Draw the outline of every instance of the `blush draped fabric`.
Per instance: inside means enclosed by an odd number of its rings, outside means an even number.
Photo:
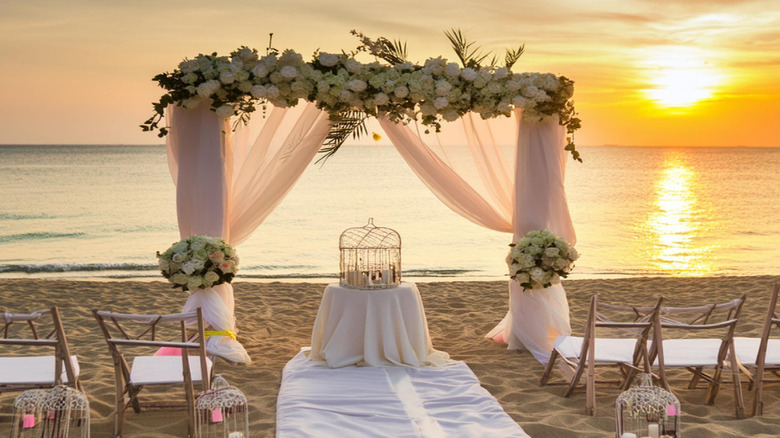
[[[233,134],[229,119],[221,119],[203,102],[198,108],[186,109],[176,106],[169,107],[168,114],[170,129],[167,139],[169,167],[177,192],[177,214],[181,238],[202,234],[223,239],[234,246],[246,240],[282,200],[312,160],[328,133],[330,126],[327,114],[310,103],[303,103],[288,109],[272,107],[267,115],[254,113],[248,127],[240,123]],[[185,309],[203,306],[205,322],[217,331],[226,330],[235,332],[233,288],[229,283],[217,287],[193,293],[184,305]],[[210,352],[236,362],[249,363],[251,359],[241,345],[230,336],[211,336],[206,343]]]
[[[403,158],[438,198],[454,211],[474,223],[497,231],[513,233],[515,241],[531,230],[547,229],[572,244],[576,244],[576,236],[568,208],[564,187],[565,168],[567,156],[565,149],[565,128],[559,124],[557,115],[538,122],[523,120],[521,110],[515,110],[509,126],[501,118],[484,120],[470,112],[455,122],[444,124],[441,134],[424,135],[407,125],[394,124],[386,118],[380,118],[380,124]],[[568,304],[563,286],[548,288],[545,293],[525,294],[516,282],[510,281],[509,313],[488,336],[492,338],[510,340],[509,349],[527,348],[543,363],[547,362],[553,344],[548,333],[571,334]],[[474,167],[470,172],[459,170],[447,156],[447,149],[459,143],[468,145]]]

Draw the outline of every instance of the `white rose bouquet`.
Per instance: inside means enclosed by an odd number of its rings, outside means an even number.
[[[579,255],[575,248],[546,230],[541,231],[531,231],[517,242],[509,245],[511,249],[506,259],[509,269],[510,277],[518,282],[525,289],[539,289],[549,287],[568,275],[574,266],[574,261],[578,259]]]
[[[183,291],[208,288],[225,283],[230,283],[238,270],[239,259],[234,248],[221,239],[199,235],[187,238],[174,244],[163,253],[157,252],[158,263],[163,276],[169,280],[176,288],[181,287]]]

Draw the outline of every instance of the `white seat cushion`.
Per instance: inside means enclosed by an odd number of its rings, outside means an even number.
[[[755,338],[735,337],[734,340],[736,356],[740,363],[750,365],[756,365],[756,361],[761,338]],[[766,355],[765,363],[768,365],[780,365],[780,339],[769,339]]]
[[[688,366],[695,367],[716,366],[718,363],[717,359],[719,350],[722,342],[721,339],[663,339],[663,348],[664,362],[666,367],[683,367]],[[658,365],[657,357],[653,365]]]
[[[633,363],[633,355],[636,344],[636,340],[631,338],[626,339],[606,338],[595,338],[595,362],[600,363]],[[554,342],[554,346],[563,357],[570,358],[579,358],[582,348],[583,338],[574,336],[558,336]]]
[[[174,384],[183,382],[182,359],[180,356],[138,356],[133,359],[130,374],[130,384],[137,385]],[[200,356],[189,356],[189,364],[193,382],[202,382],[202,377],[200,363]],[[212,361],[207,357],[207,374],[210,374],[212,366]]]
[[[0,384],[13,385],[53,385],[55,372],[55,356],[21,356],[19,357],[0,357]],[[78,361],[76,356],[72,354],[71,359],[75,375],[78,376],[80,371]],[[62,372],[62,379],[64,383],[68,383],[66,372],[63,363]]]

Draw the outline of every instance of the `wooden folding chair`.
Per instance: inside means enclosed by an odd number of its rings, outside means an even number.
[[[188,436],[193,436],[195,420],[194,384],[201,384],[204,391],[208,389],[213,372],[212,359],[206,356],[203,318],[201,308],[193,312],[178,314],[146,315],[124,314],[92,310],[105,337],[114,362],[116,386],[116,408],[114,426],[114,436],[121,437],[125,410],[131,405],[136,413],[140,413],[142,407],[187,407]],[[184,387],[184,404],[158,401],[142,404],[138,397],[143,387],[169,385]],[[181,356],[155,355],[155,351],[165,347],[181,350]]]
[[[5,312],[0,315],[2,338],[0,342],[0,392],[21,391],[37,388],[49,388],[63,384],[82,390],[79,380],[79,366],[77,357],[71,354],[57,306],[48,310],[38,311],[28,314],[21,314]],[[31,356],[32,351],[41,351],[44,346],[55,354],[38,353]]]
[[[542,386],[547,384],[557,359],[561,359],[561,363],[573,375],[564,394],[565,398],[571,395],[586,370],[586,412],[590,415],[596,415],[595,366],[618,366],[622,376],[619,382],[623,389],[627,388],[638,371],[650,373],[650,363],[648,353],[648,340],[663,299],[659,298],[654,306],[642,307],[612,305],[598,302],[598,298],[595,294],[591,300],[589,313],[583,337],[571,336],[559,336],[555,341],[552,353],[540,382]],[[617,337],[604,337],[596,331],[608,329]]]
[[[689,307],[662,307],[659,316],[659,329],[651,346],[651,357],[659,369],[658,374],[665,389],[670,390],[666,372],[667,368],[685,368],[693,374],[687,388],[694,389],[700,380],[708,381],[707,404],[713,404],[721,384],[723,368],[730,369],[734,386],[735,410],[737,418],[744,418],[744,404],[739,375],[740,371],[734,348],[734,333],[742,307],[747,296],[743,294],[740,298],[723,303]],[[711,333],[720,333],[720,337],[711,337]],[[710,375],[704,370],[710,368],[714,369]]]
[[[775,283],[771,295],[760,338],[734,337],[734,344],[737,358],[743,370],[750,380],[749,390],[755,389],[753,401],[752,415],[763,415],[763,385],[766,381],[765,373],[770,372],[780,377],[780,338],[770,338],[773,328],[780,329],[780,312],[777,307],[780,290],[780,283]]]

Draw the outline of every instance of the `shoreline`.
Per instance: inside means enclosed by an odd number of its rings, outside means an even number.
[[[554,372],[549,386],[539,387],[539,380],[545,368],[526,351],[512,351],[483,337],[507,312],[506,281],[456,281],[418,283],[434,348],[465,362],[506,411],[532,437],[600,437],[614,435],[614,403],[621,390],[609,384],[597,384],[597,416],[585,416],[585,392],[581,387],[564,399],[561,375]],[[0,282],[3,311],[29,311],[59,305],[72,353],[79,356],[82,380],[91,405],[92,437],[110,437],[114,399],[113,367],[107,347],[89,310],[96,308],[134,313],[163,313],[179,311],[187,296],[161,279],[154,281],[97,281],[53,279],[13,279]],[[253,359],[253,364],[240,365],[218,360],[216,371],[248,396],[251,436],[271,438],[275,432],[276,399],[281,381],[282,368],[301,348],[310,345],[312,327],[326,282],[243,281],[234,282],[239,338]],[[597,293],[604,302],[642,304],[662,293],[668,305],[691,305],[726,301],[748,292],[748,297],[737,330],[737,336],[759,336],[771,286],[780,276],[596,279],[563,280],[569,299],[573,333],[581,335],[591,294]],[[726,384],[711,407],[704,402],[707,387],[687,390],[687,372],[670,374],[672,388],[682,404],[682,431],[686,437],[708,437],[775,436],[780,419],[780,391],[773,383],[766,386],[764,417],[735,420],[732,388]],[[186,425],[180,411],[165,410],[126,414],[127,437],[181,437]],[[9,434],[14,393],[0,394],[0,434]],[[743,382],[745,405],[751,406],[752,394]]]

